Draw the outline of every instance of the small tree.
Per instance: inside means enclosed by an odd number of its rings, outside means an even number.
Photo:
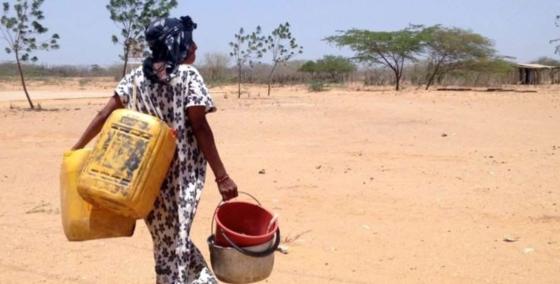
[[[277,28],[272,31],[271,35],[268,36],[265,41],[267,50],[271,51],[272,55],[272,60],[273,64],[268,77],[268,91],[267,93],[270,97],[271,91],[271,86],[274,73],[279,64],[284,64],[297,54],[303,54],[303,47],[297,44],[295,39],[292,35],[290,29],[290,25],[287,21],[285,24],[280,24]]]
[[[323,57],[323,59],[318,60],[316,64],[316,72],[326,74],[331,78],[329,79],[335,82],[342,81],[345,75],[348,75],[356,70],[356,66],[349,59],[339,56],[328,55]]]
[[[428,90],[433,83],[435,78],[444,74],[460,68],[467,62],[479,61],[491,58],[495,53],[491,40],[481,35],[465,30],[457,28],[446,28],[439,25],[427,28],[422,32],[426,46],[428,57],[428,63],[426,83],[426,90]]]
[[[315,61],[310,60],[308,61],[307,61],[303,64],[302,64],[298,70],[300,72],[302,72],[307,73],[311,75],[311,79],[314,79],[315,75],[317,72],[317,65]]]
[[[342,31],[340,35],[327,37],[325,40],[338,46],[346,46],[352,49],[356,54],[354,58],[361,62],[373,64],[380,64],[389,68],[393,71],[395,79],[395,89],[399,91],[405,63],[408,60],[415,61],[418,54],[422,51],[423,45],[419,26],[410,26],[402,30],[389,32],[353,29],[346,31]]]
[[[265,37],[261,35],[262,31],[261,27],[257,26],[256,30],[250,34],[246,34],[244,28],[240,28],[239,32],[234,35],[235,40],[229,43],[232,50],[229,54],[235,61],[237,71],[238,89],[238,98],[241,98],[241,84],[243,67],[248,63],[252,66],[254,62],[252,60],[262,58],[266,50],[264,43]]]
[[[334,82],[343,81],[343,76],[353,72],[356,70],[355,64],[348,59],[341,56],[326,55],[321,59],[316,61],[308,61],[303,64],[299,69],[300,72],[310,73],[313,78],[315,74],[322,74],[327,75],[330,80]]]
[[[146,47],[144,41],[144,31],[146,26],[155,19],[160,18],[167,17],[171,9],[177,6],[177,0],[110,0],[106,7],[110,14],[110,18],[120,27],[120,37],[116,35],[112,35],[112,42],[115,44],[122,44],[123,48],[123,53],[119,57],[124,61],[123,65],[122,76],[126,74],[129,57],[132,54],[142,54]]]
[[[10,8],[10,2],[3,2],[3,13],[0,19],[0,29],[2,36],[6,43],[5,51],[9,54],[13,53],[15,57],[22,86],[31,109],[35,108],[27,90],[21,62],[30,61],[35,62],[39,59],[31,53],[36,50],[59,49],[58,41],[59,37],[56,33],[51,35],[49,40],[42,41],[38,41],[37,36],[47,33],[48,29],[39,22],[44,19],[44,15],[41,9],[44,0],[16,0],[14,4]]]
[[[303,72],[309,73],[313,74],[313,73],[317,72],[316,63],[315,61],[309,60],[300,66],[300,67],[298,71]]]

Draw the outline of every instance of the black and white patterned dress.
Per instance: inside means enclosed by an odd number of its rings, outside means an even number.
[[[172,283],[217,283],[201,254],[191,241],[190,236],[191,226],[204,185],[207,161],[199,149],[190,123],[186,114],[187,108],[195,106],[204,106],[207,112],[212,112],[216,109],[200,74],[194,67],[187,65],[181,65],[171,76],[171,81],[167,84],[153,83],[146,79],[141,67],[134,70],[122,79],[116,88],[116,92],[126,107],[161,118],[171,127],[177,129],[177,151],[159,196],[154,203],[154,208],[145,221],[151,233],[154,245],[155,268],[157,277],[157,284]],[[136,95],[133,96],[133,87],[137,87]]]

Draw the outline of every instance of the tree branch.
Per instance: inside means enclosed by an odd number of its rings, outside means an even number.
[[[393,70],[394,72],[398,72],[397,71],[395,68],[389,61],[385,56],[380,50],[375,43],[374,45],[373,43],[373,51],[381,57],[387,66]]]
[[[2,31],[3,37],[11,48],[12,46],[13,48],[14,42],[10,32],[7,30],[3,28],[1,29],[0,30]]]

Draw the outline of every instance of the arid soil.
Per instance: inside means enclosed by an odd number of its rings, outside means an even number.
[[[211,89],[219,111],[209,116],[222,158],[241,190],[256,195],[264,206],[279,214],[284,244],[289,250],[288,255],[277,253],[274,273],[265,283],[560,283],[560,88],[540,87],[537,93],[427,92],[410,87],[398,93],[388,89],[355,87],[337,88],[322,93],[309,93],[305,86],[276,88],[270,97],[265,95],[265,87],[248,87],[250,94],[238,99],[232,87]],[[22,93],[16,88],[0,88],[0,117],[3,121],[0,136],[0,283],[155,283],[150,236],[144,224],[139,221],[134,237],[73,243],[66,241],[60,220],[59,171],[63,151],[75,142],[90,120],[111,94],[111,82],[93,86],[87,82],[49,86],[33,85],[30,90],[37,95],[43,111],[28,111]],[[212,214],[220,199],[210,172],[192,232],[194,242],[208,256],[207,238]]]

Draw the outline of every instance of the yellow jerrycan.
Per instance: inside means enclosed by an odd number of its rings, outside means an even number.
[[[90,154],[91,149],[83,149],[74,151],[68,151],[64,153],[60,175],[61,214],[64,233],[69,241],[83,241],[103,238],[122,237],[127,237],[132,236],[135,228],[135,219],[124,217],[102,208],[95,207],[85,201],[79,194],[77,188],[78,178],[82,170],[86,160]]]
[[[116,213],[136,219],[143,219],[150,212],[157,197],[175,153],[176,145],[176,139],[173,130],[168,127],[166,123],[153,116],[126,109],[118,109],[112,113],[105,123],[93,150],[80,177],[78,184],[78,191],[84,199],[93,204],[110,210]]]

